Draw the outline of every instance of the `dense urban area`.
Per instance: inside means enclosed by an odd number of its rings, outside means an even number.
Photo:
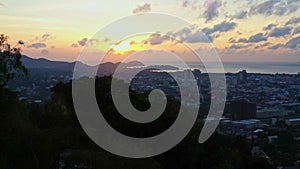
[[[249,73],[245,70],[235,73],[226,73],[227,95],[226,104],[222,119],[217,129],[217,133],[230,137],[241,137],[248,141],[251,146],[251,155],[266,159],[271,164],[277,166],[287,166],[296,168],[300,166],[300,101],[300,74],[269,74]],[[189,88],[191,76],[190,70],[180,70],[174,67],[168,66],[155,66],[141,72],[133,79],[126,79],[126,70],[122,80],[130,84],[131,90],[137,93],[147,93],[155,89],[159,88],[165,92],[167,96],[172,98],[176,101],[180,101],[180,91],[175,81],[182,81],[193,95],[195,89]],[[28,69],[31,73],[30,77],[26,79],[19,79],[9,85],[12,89],[20,93],[19,100],[28,101],[34,104],[43,104],[51,99],[51,91],[58,83],[68,83],[72,78],[72,71],[60,70],[49,71],[45,69]],[[209,75],[196,69],[192,71],[200,90],[200,115],[198,121],[200,123],[210,119],[206,119],[207,114],[211,100],[211,95]],[[104,75],[102,71],[101,76],[109,75],[115,67],[111,67]],[[129,72],[136,67],[129,67],[125,69]],[[177,79],[172,78],[168,73],[176,75]],[[169,70],[160,70],[165,68]],[[140,65],[135,68],[138,69]]]

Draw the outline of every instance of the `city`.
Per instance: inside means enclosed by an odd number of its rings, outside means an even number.
[[[87,1],[77,0],[0,0],[0,169],[300,169],[300,0],[295,0],[137,0],[91,0]]]
[[[224,135],[242,136],[252,144],[252,153],[268,159],[272,163],[279,160],[288,161],[293,164],[299,165],[299,161],[300,153],[298,148],[300,143],[300,74],[271,74],[249,73],[245,70],[235,73],[226,73],[227,95],[225,109],[220,123],[217,129],[217,132]],[[135,62],[138,66],[134,67],[132,62],[129,67],[124,67],[124,71],[122,75],[124,82],[130,83],[130,89],[138,93],[146,94],[155,89],[161,89],[167,96],[176,100],[180,101],[180,90],[175,81],[170,74],[178,78],[178,80],[186,83],[186,87],[189,87],[190,72],[192,72],[197,81],[200,94],[200,99],[199,122],[207,120],[215,120],[213,119],[207,119],[208,108],[211,101],[209,75],[197,69],[191,70],[181,70],[172,66],[150,66],[149,69],[142,71],[133,79],[127,79],[126,73],[130,72],[133,69],[141,69],[141,63]],[[44,93],[51,93],[51,90],[57,83],[62,82],[66,83],[71,80],[71,74],[65,73],[66,75],[62,76],[66,71],[58,71],[56,77],[52,70],[52,74],[46,74],[43,76],[34,77],[32,80],[26,79],[16,83],[26,84],[33,83],[28,85],[30,87],[18,87],[13,90],[21,93],[20,100],[28,99],[32,95],[31,91],[37,92],[31,101],[37,104],[42,104],[49,101],[50,97],[43,97]],[[277,142],[278,139],[292,139],[291,143],[285,146],[291,146],[298,151],[292,152],[282,152],[280,146]],[[282,158],[283,154],[291,156],[288,160]],[[189,88],[190,93],[194,93],[195,89]],[[274,146],[272,151],[267,148]],[[99,76],[105,76],[101,72]],[[41,88],[40,92],[35,88]],[[283,135],[288,133],[290,135]]]

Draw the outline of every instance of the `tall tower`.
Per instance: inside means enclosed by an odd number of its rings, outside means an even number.
[[[247,81],[247,71],[245,70],[243,70],[239,72],[238,75],[238,83],[246,83]]]

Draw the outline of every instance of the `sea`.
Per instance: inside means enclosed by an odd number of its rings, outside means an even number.
[[[186,64],[192,69],[198,69],[205,73],[207,70],[204,66],[210,67],[209,72],[212,73],[224,73],[222,72],[229,73],[236,73],[242,70],[246,70],[249,73],[254,73],[273,74],[277,74],[275,73],[282,74],[296,74],[300,73],[300,63],[281,63],[283,62],[277,63],[263,63],[261,62],[257,63],[251,62],[252,63],[245,62],[241,63],[241,62],[222,62],[224,69],[223,68],[219,66],[217,66],[218,64],[210,62],[211,63],[206,63],[205,65],[201,63],[190,62]]]

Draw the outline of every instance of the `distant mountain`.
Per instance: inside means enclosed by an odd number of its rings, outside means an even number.
[[[62,71],[73,72],[74,67],[76,62],[53,61],[42,58],[36,59],[23,55],[21,59],[26,68],[30,69],[32,71],[37,69],[41,69],[50,71],[53,70],[58,71]],[[121,63],[114,63],[108,62],[106,63],[100,64],[100,66],[98,66],[98,71],[97,76],[111,75],[119,65]],[[125,67],[140,66],[144,66],[141,62],[135,61],[134,61],[126,63],[122,63],[122,66]],[[91,69],[93,69],[97,66],[90,66],[80,62],[76,63],[81,65],[80,66],[83,71]]]
[[[27,56],[23,56],[21,60],[29,72],[29,78],[20,78],[9,84],[9,86],[12,90],[19,91],[21,96],[30,100],[34,100],[38,99],[43,100],[49,100],[51,93],[50,89],[54,86],[59,82],[67,82],[71,80],[73,76],[73,72],[75,64],[80,68],[79,73],[80,77],[85,76],[94,76],[94,74],[91,74],[91,70],[98,70],[96,75],[100,77],[102,76],[115,75],[116,78],[127,80],[130,76],[131,78],[130,74],[134,73],[140,69],[145,66],[141,62],[135,61],[130,62],[126,63],[111,63],[109,62],[101,64],[98,66],[92,66],[79,62],[73,62],[53,61],[42,58],[38,59],[31,58]],[[115,70],[119,67],[120,69],[119,73],[114,74]],[[171,67],[162,66],[161,69],[170,69]],[[153,66],[150,66],[149,69],[153,69]]]
[[[179,68],[174,66],[166,65],[154,65],[152,66],[148,66],[154,69],[167,70],[179,70]]]
[[[43,58],[35,59],[23,55],[21,59],[26,68],[30,69],[34,68],[43,69],[49,69],[66,70],[70,70],[74,68],[74,62],[71,63],[69,62],[55,61],[51,61]]]
[[[144,66],[144,64],[140,62],[136,61],[130,61],[132,62],[125,63],[124,66],[129,67],[133,67]],[[121,63],[116,63],[119,64]]]

